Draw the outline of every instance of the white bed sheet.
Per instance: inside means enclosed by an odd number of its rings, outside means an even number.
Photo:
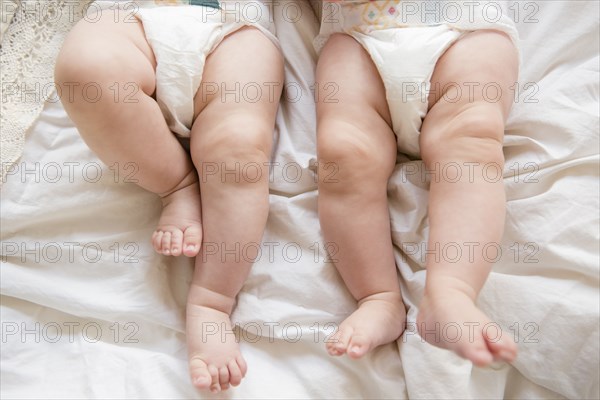
[[[275,13],[277,30],[286,56],[287,95],[277,119],[277,135],[270,214],[261,255],[239,297],[234,319],[242,328],[242,349],[250,367],[242,386],[215,397],[252,398],[599,398],[599,390],[598,139],[599,55],[598,2],[501,2],[507,12],[520,11],[518,26],[523,40],[520,85],[535,83],[522,93],[509,121],[505,143],[508,214],[502,256],[481,295],[480,306],[512,334],[518,331],[520,353],[516,363],[480,370],[450,353],[425,344],[411,329],[396,343],[382,347],[361,361],[327,357],[323,342],[327,324],[340,322],[355,306],[333,266],[325,261],[316,210],[314,101],[311,93],[316,56],[311,43],[319,26],[307,2],[280,1]],[[60,104],[49,103],[28,135],[23,157],[2,188],[2,265],[0,272],[2,335],[1,394],[3,398],[202,398],[188,382],[184,334],[184,305],[193,262],[154,255],[148,239],[159,217],[160,200],[132,184],[116,183],[112,170],[102,165],[81,140]],[[409,323],[414,321],[425,278],[421,254],[406,245],[423,243],[427,235],[427,183],[412,172],[423,168],[419,160],[399,165],[389,185],[393,237],[405,300],[409,309]],[[301,9],[301,19],[292,22],[281,17],[292,7]],[[522,18],[532,12],[537,23],[525,23]],[[95,182],[98,167],[102,176]]]

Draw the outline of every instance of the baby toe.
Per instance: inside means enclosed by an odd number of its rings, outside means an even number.
[[[163,234],[161,242],[162,254],[167,255],[171,255],[170,249],[171,247],[171,236],[172,236],[171,232],[168,231]]]
[[[336,332],[330,335],[325,341],[327,350],[330,355],[340,355],[336,348],[337,343],[339,342],[339,338],[341,334],[341,332],[337,331]]]
[[[183,254],[188,257],[194,257],[199,253],[202,238],[202,234],[201,227],[192,226],[187,228],[184,233],[183,238]]]
[[[494,357],[497,360],[508,362],[513,362],[517,355],[517,346],[511,338],[503,336],[498,339],[491,338],[484,336],[487,342],[487,346]]]
[[[241,370],[236,360],[233,360],[228,363],[229,374],[230,378],[230,384],[233,386],[237,386],[240,384],[243,377]]]
[[[162,237],[164,233],[163,231],[157,231],[159,230],[155,231],[152,237],[152,241],[153,247],[157,253],[162,253],[162,246],[161,248]]]
[[[352,358],[359,358],[363,356],[368,352],[370,348],[370,344],[369,339],[361,335],[356,335],[355,333],[352,337],[348,346],[348,352],[347,350],[348,355]]]
[[[204,390],[210,388],[212,383],[212,379],[207,366],[205,362],[199,359],[192,359],[190,362],[190,370],[192,382],[196,388]]]
[[[221,391],[220,383],[219,382],[219,371],[217,367],[213,365],[208,366],[208,371],[211,377],[211,380],[210,391],[214,393],[217,393]]]
[[[341,350],[345,352],[351,339],[353,333],[353,329],[340,329],[340,334],[338,338],[337,343],[335,343],[335,347],[337,350]]]
[[[459,348],[457,349],[457,353],[463,357],[471,361],[475,365],[479,367],[483,367],[488,365],[493,361],[493,357],[481,335],[476,335],[472,343],[469,342],[465,343],[461,343]]]
[[[478,350],[480,351],[473,352],[469,352],[469,354],[467,358],[472,361],[475,366],[480,367],[484,367],[489,365],[493,362],[493,358],[492,354],[488,351],[484,350]]]
[[[179,256],[182,252],[183,240],[184,235],[182,231],[178,230],[176,230],[171,233],[171,240],[170,251],[171,255],[175,256]]]
[[[245,360],[240,354],[236,359],[237,365],[239,366],[242,376],[242,378],[245,377],[245,376],[247,372],[247,365]]]
[[[219,368],[219,380],[220,388],[221,390],[225,390],[230,387],[229,386],[230,379],[229,370],[227,366],[226,366]]]
[[[329,338],[327,343],[331,344],[330,350],[330,354],[336,356],[343,355],[347,351],[348,345],[350,341],[352,336],[353,330],[349,328],[338,328],[340,329]]]

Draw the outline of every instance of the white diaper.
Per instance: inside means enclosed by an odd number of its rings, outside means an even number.
[[[258,28],[279,47],[269,7],[261,1],[247,0],[220,0],[221,9],[201,6],[183,5],[142,8],[135,14],[143,24],[147,40],[152,48],[157,61],[156,74],[156,99],[171,131],[182,137],[189,137],[194,115],[194,97],[200,86],[207,56],[214,51],[225,37],[245,26],[252,26]]]
[[[428,96],[430,80],[438,60],[451,45],[468,32],[486,29],[502,31],[518,46],[518,33],[512,20],[503,14],[493,14],[494,10],[481,1],[460,2],[426,1],[391,1],[377,0],[372,2],[356,1],[351,6],[346,3],[324,3],[320,35],[315,40],[315,48],[320,51],[331,34],[338,32],[347,33],[356,39],[370,55],[379,72],[386,89],[386,95],[392,120],[392,126],[397,138],[398,150],[413,157],[419,157],[419,135],[422,123],[428,108]],[[369,23],[370,17],[386,12],[385,18]],[[455,8],[443,10],[449,4]],[[439,14],[434,11],[437,3]]]

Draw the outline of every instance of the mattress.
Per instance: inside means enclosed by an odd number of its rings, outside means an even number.
[[[324,337],[357,306],[327,256],[317,217],[314,80],[316,57],[313,41],[318,32],[318,21],[308,1],[279,1],[274,10],[275,22],[286,60],[286,88],[277,118],[268,224],[263,240],[262,251],[238,299],[233,318],[249,368],[242,385],[219,395],[198,393],[189,382],[184,330],[184,306],[193,266],[192,260],[155,255],[149,239],[160,215],[160,200],[101,163],[84,143],[59,102],[49,102],[27,135],[23,156],[11,169],[1,190],[1,259],[0,278],[2,337],[0,394],[4,398],[409,398],[419,399],[450,398],[600,398],[599,302],[599,3],[595,1],[498,2],[517,24],[521,37],[522,64],[519,81],[514,88],[515,104],[506,129],[504,178],[508,200],[505,233],[499,258],[479,298],[479,306],[517,341],[520,353],[515,363],[479,368],[453,354],[427,344],[414,330],[417,308],[425,285],[424,244],[428,233],[427,202],[429,181],[423,178],[423,163],[400,156],[388,189],[398,275],[408,310],[408,329],[397,342],[379,348],[360,361],[327,356]]]

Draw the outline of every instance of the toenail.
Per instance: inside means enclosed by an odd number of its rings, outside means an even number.
[[[195,384],[201,384],[207,382],[209,379],[203,376],[201,376],[197,378],[196,377]]]

